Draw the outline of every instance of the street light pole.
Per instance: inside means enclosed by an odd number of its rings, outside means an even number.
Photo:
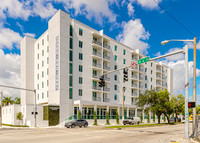
[[[189,137],[189,112],[188,107],[189,91],[189,77],[188,62],[188,48],[187,44],[184,48],[185,56],[185,138],[188,139]]]
[[[124,87],[122,87],[122,120],[124,120]]]
[[[196,101],[196,38],[195,36],[193,41],[194,45],[194,52],[193,59],[194,57],[193,62],[193,100],[197,106]],[[193,131],[193,135],[195,131],[195,126],[196,120],[195,122],[196,118],[196,105],[194,109],[193,107],[193,129],[192,127]]]

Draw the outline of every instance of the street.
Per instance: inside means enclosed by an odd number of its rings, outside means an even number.
[[[95,127],[69,129],[65,128],[42,128],[34,129],[28,128],[18,129],[4,128],[0,129],[0,143],[87,143],[99,143],[103,142],[107,143],[109,142],[122,143],[160,143],[179,142],[188,142],[183,140],[184,134],[184,124],[180,125],[175,125],[155,127],[135,128],[124,128],[120,130],[115,129],[93,128]]]

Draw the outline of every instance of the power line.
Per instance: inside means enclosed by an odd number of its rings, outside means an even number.
[[[193,36],[196,37],[194,33],[191,31],[183,24],[179,21],[171,14],[164,8],[155,0],[152,0],[162,9],[175,21],[181,26],[188,32]]]

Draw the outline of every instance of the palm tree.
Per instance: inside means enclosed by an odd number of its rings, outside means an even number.
[[[2,99],[3,105],[8,106],[9,104],[13,104],[14,101],[10,99],[12,98],[10,97],[3,97],[3,101]]]
[[[14,104],[20,104],[21,99],[18,97],[16,97],[14,101]]]

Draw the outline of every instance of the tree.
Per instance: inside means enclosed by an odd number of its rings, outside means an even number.
[[[149,113],[148,111],[147,116],[147,123],[150,123],[150,119],[148,118],[150,118]]]
[[[109,112],[107,112],[106,119],[106,125],[110,125],[109,118]]]
[[[155,113],[153,113],[153,121],[155,124]]]
[[[17,121],[18,119],[20,124],[20,121],[23,121],[23,116],[22,112],[18,112],[16,117]]]
[[[78,119],[79,119],[83,118],[81,116],[81,112],[82,111],[78,110]]]
[[[163,116],[164,120],[164,122],[166,122],[166,118],[164,114],[164,118]]]
[[[142,112],[140,118],[142,124],[143,121],[143,114]]]
[[[118,109],[116,112],[116,124],[119,124],[119,120]]]
[[[183,95],[181,94],[175,97],[175,96],[172,97],[171,102],[172,102],[175,115],[176,119],[176,122],[178,122],[178,115],[184,112],[184,108],[183,108],[185,104],[185,99]]]
[[[93,113],[94,124],[92,125],[97,125],[97,116],[95,110]]]
[[[8,106],[9,104],[13,104],[14,101],[10,99],[12,98],[10,97],[6,97],[4,96],[2,101],[3,103],[3,105]]]
[[[20,104],[21,100],[19,97],[16,97],[14,101],[14,104]]]

